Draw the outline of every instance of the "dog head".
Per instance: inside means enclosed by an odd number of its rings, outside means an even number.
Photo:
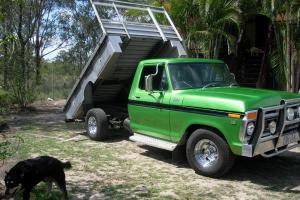
[[[20,190],[23,178],[24,178],[24,172],[20,170],[13,168],[7,174],[6,172],[5,180],[4,178],[6,188],[5,195],[8,198],[13,197],[16,193],[16,192]]]

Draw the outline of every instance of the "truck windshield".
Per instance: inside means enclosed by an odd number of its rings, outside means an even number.
[[[230,86],[237,85],[236,81],[235,81],[233,76],[230,72],[226,64],[222,63],[170,63],[169,66],[170,75],[174,90],[190,89],[197,88],[215,87],[226,86]]]

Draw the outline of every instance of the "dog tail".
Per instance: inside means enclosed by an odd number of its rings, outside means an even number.
[[[72,167],[71,163],[68,161],[66,162],[62,162],[62,165],[64,169],[71,169]]]

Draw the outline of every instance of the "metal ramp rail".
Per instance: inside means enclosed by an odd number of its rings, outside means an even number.
[[[146,5],[128,2],[121,1],[103,0],[91,0],[92,5],[102,29],[103,33],[106,34],[127,35],[129,39],[132,36],[138,36],[161,37],[165,41],[172,39],[177,39],[182,41],[182,39],[169,15],[163,7],[157,7]],[[158,17],[165,17],[164,21],[169,23],[169,25],[160,24],[156,16],[154,15],[161,15]],[[141,15],[134,20],[131,16],[134,12],[134,11]],[[101,15],[104,12],[110,14],[104,18]],[[97,9],[102,5],[102,9]]]
[[[131,84],[131,80],[138,64],[141,60],[149,58],[180,57],[186,57],[187,55],[182,44],[182,39],[166,10],[162,7],[158,7],[142,4],[123,1],[107,0],[89,0],[92,6],[102,30],[102,35],[99,43],[83,70],[78,80],[74,86],[68,98],[64,109],[67,121],[82,118],[85,114],[87,110],[95,106],[106,102],[121,101],[121,95]]]

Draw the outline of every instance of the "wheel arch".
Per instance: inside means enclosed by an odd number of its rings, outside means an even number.
[[[209,130],[215,133],[221,137],[222,138],[223,138],[226,143],[229,144],[226,138],[222,132],[217,128],[212,126],[199,124],[192,124],[188,126],[185,131],[178,144],[179,145],[185,145],[188,139],[195,130],[200,129],[204,129]]]

